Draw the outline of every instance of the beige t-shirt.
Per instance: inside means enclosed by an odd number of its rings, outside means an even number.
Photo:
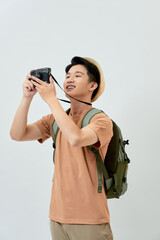
[[[55,221],[67,224],[100,224],[110,222],[110,216],[104,187],[103,176],[102,174],[102,193],[97,193],[98,185],[98,179],[96,159],[94,154],[87,146],[83,147],[72,147],[63,135],[60,128],[56,140],[55,161],[55,165],[52,183],[51,198],[49,212],[49,218]],[[108,148],[108,145],[113,135],[113,124],[111,119],[103,113],[99,113],[94,116],[88,126],[95,131],[100,141],[93,145],[94,147],[98,148],[103,161]],[[34,123],[40,128],[42,134],[42,138],[37,140],[42,143],[47,139],[52,136],[52,124],[54,119],[53,114],[49,114]],[[80,115],[72,115],[69,112],[69,116],[80,129],[81,127],[81,122],[87,111]]]

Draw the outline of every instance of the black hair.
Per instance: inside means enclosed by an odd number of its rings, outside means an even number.
[[[98,69],[97,66],[96,66],[92,63],[81,57],[76,56],[71,59],[71,64],[70,64],[65,68],[65,72],[68,73],[69,70],[72,66],[80,64],[84,66],[87,70],[87,72],[89,79],[89,83],[92,82],[92,81],[97,83],[98,85],[98,86],[93,92],[91,99],[92,100],[96,94],[98,90],[100,82],[100,74]]]

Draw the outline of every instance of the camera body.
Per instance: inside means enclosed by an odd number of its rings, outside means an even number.
[[[48,83],[49,84],[50,83],[49,79],[51,72],[51,68],[39,68],[41,69],[32,70],[30,73],[31,76],[34,76],[38,78],[44,82]],[[32,78],[29,80],[34,80]]]

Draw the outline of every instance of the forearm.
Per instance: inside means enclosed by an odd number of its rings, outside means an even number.
[[[59,127],[62,132],[62,133],[66,139],[72,146],[76,146],[77,141],[79,136],[80,136],[80,130],[77,126],[72,120],[66,113],[63,109],[59,102],[57,98],[56,98],[51,101],[53,102],[49,104],[49,106],[57,123]]]
[[[10,135],[12,139],[16,140],[20,140],[25,133],[27,124],[27,117],[29,108],[32,98],[28,98],[22,97],[22,99],[15,115],[10,131]]]

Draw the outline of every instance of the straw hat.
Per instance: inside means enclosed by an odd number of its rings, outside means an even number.
[[[101,67],[98,62],[91,58],[87,57],[82,57],[93,64],[98,68],[100,75],[100,82],[98,90],[96,94],[92,100],[90,101],[93,102],[98,99],[99,96],[103,93],[105,86],[105,82],[103,72]]]

